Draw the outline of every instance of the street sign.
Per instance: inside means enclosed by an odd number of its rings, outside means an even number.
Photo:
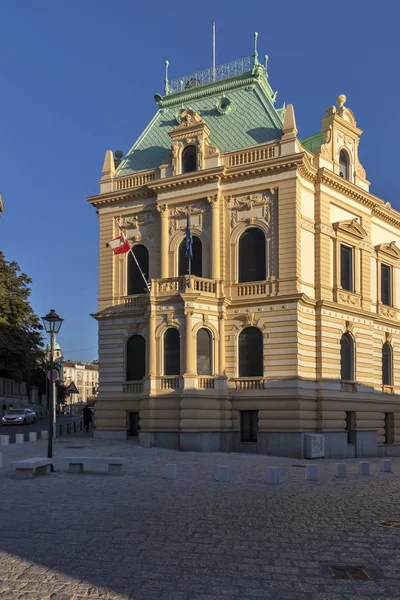
[[[53,370],[50,376],[50,370],[47,374],[47,378],[50,380],[54,382],[59,380],[59,374],[57,370]]]
[[[79,392],[77,388],[74,383],[75,382],[71,382],[69,386],[67,387],[66,392],[68,394],[79,394]]]

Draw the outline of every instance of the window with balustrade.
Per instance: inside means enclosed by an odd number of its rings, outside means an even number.
[[[340,359],[341,379],[344,381],[354,381],[355,377],[355,371],[354,358],[355,354],[354,349],[354,338],[348,333],[342,334],[340,345]]]
[[[184,173],[196,171],[197,167],[197,157],[196,146],[190,145],[185,148],[182,153],[182,173]]]
[[[202,243],[199,237],[195,236],[192,236],[192,251],[193,257],[191,260],[190,270],[191,274],[198,277],[202,277]],[[189,259],[185,256],[186,242],[185,237],[181,242],[179,246],[178,253],[178,272],[179,276],[187,275],[189,272]]]
[[[197,334],[197,374],[203,376],[212,376],[212,358],[213,360],[212,351],[212,336],[209,330],[204,328],[200,328]]]
[[[239,377],[263,377],[263,336],[261,331],[256,327],[247,327],[240,333],[238,341],[238,373]]]
[[[138,267],[138,264],[147,281],[149,280],[149,253],[146,247],[141,244],[133,246],[132,251],[136,258],[133,257],[131,252],[128,253],[127,264],[127,294],[130,295],[139,294],[147,292],[147,287]]]
[[[128,340],[126,350],[126,381],[141,381],[145,376],[146,346],[146,342],[144,337],[140,335],[133,335]]]
[[[176,376],[180,374],[180,335],[178,329],[171,327],[165,331],[164,338],[164,375],[169,376]]]
[[[382,345],[382,385],[391,386],[393,385],[393,369],[392,346],[387,342]]]
[[[260,228],[254,227],[250,227],[243,232],[239,240],[239,251],[238,282],[246,282],[265,281],[267,277],[266,262],[266,245],[265,234]]]

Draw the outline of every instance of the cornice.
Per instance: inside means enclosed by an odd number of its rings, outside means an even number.
[[[297,153],[286,156],[282,156],[272,159],[268,159],[264,161],[255,163],[249,163],[245,165],[241,165],[227,168],[223,178],[227,180],[243,176],[247,176],[252,175],[280,170],[295,170],[302,162],[304,155],[303,153]]]
[[[223,165],[212,169],[200,170],[174,176],[163,179],[157,180],[148,184],[147,185],[148,189],[154,192],[175,187],[182,187],[205,181],[210,181],[221,180],[224,176],[226,169]]]
[[[139,189],[131,190],[127,190],[125,194],[120,191],[107,193],[94,196],[89,196],[85,199],[91,204],[96,207],[124,202],[128,200],[135,200],[139,198],[144,198],[149,197],[152,195],[147,187],[148,186],[143,186]]]

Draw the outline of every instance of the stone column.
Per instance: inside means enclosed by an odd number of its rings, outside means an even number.
[[[156,356],[156,315],[154,307],[150,307],[149,324],[149,334],[148,338],[149,350],[149,377],[155,377],[157,373]]]
[[[220,279],[220,210],[219,195],[218,193],[207,198],[211,208],[211,258],[210,273],[211,279]]]
[[[193,310],[187,310],[185,314],[186,318],[185,344],[185,373],[192,375],[195,373],[194,356],[194,345],[192,341],[193,319]]]
[[[219,371],[218,369],[219,376],[225,376],[225,313],[220,313],[219,316]]]
[[[164,205],[158,206],[157,210],[161,213],[161,243],[160,247],[161,257],[161,278],[168,278],[168,240],[168,207],[165,203]]]

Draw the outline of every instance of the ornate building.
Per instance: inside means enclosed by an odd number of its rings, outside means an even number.
[[[298,139],[293,105],[276,109],[276,94],[270,86],[266,64],[259,64],[256,48],[253,57],[171,81],[166,73],[165,94],[155,96],[158,112],[122,161],[106,151],[99,194],[87,199],[97,209],[100,227],[100,287],[98,312],[100,389],[96,406],[97,436],[123,439],[138,433],[141,445],[205,451],[244,451],[303,457],[305,433],[324,433],[326,456],[349,457],[400,453],[400,285],[400,215],[388,203],[370,193],[366,173],[358,158],[361,132],[343,94],[325,112],[320,133],[302,141]],[[152,289],[148,292],[131,253],[115,254],[105,244],[118,235],[119,222]],[[190,210],[193,251],[190,277],[185,252],[186,211]]]

